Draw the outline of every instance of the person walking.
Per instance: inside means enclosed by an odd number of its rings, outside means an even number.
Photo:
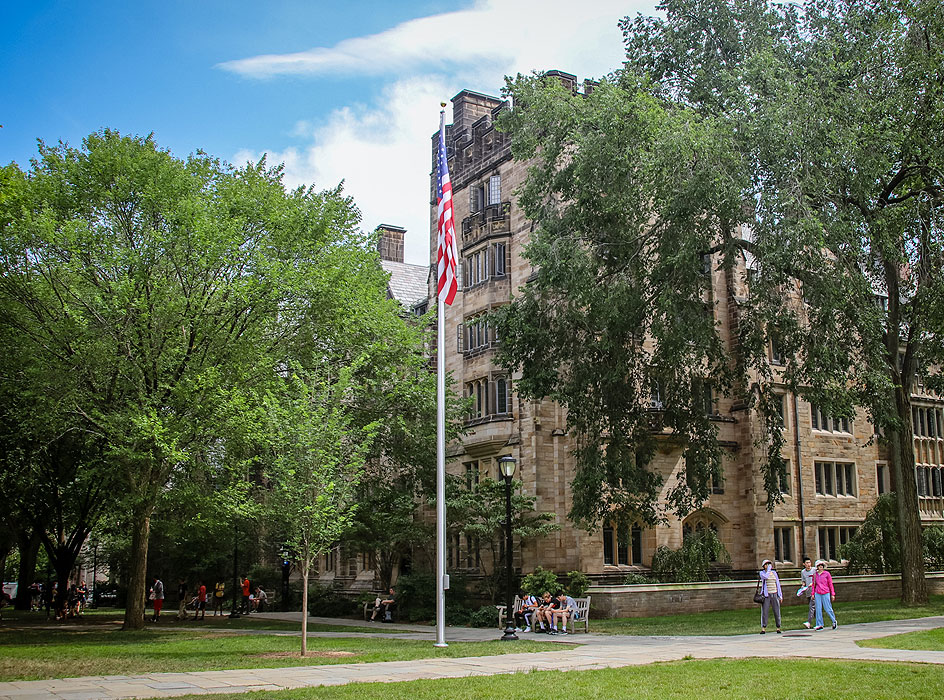
[[[244,575],[241,585],[242,591],[242,613],[247,615],[250,613],[251,583],[247,575]]]
[[[158,622],[163,605],[165,596],[163,583],[156,574],[153,578],[153,583],[149,597],[151,597],[153,604],[153,613],[152,622]]]
[[[816,572],[814,576],[815,616],[816,625],[815,630],[820,630],[824,629],[823,618],[823,610],[827,612],[832,622],[832,629],[836,629],[838,625],[832,606],[832,602],[835,598],[835,590],[830,572],[827,569],[827,563],[821,559],[816,561]]]
[[[217,581],[215,584],[213,598],[213,616],[223,615],[223,607],[225,595],[225,582],[221,581]]]
[[[197,592],[194,620],[198,619],[203,620],[205,617],[205,613],[207,598],[207,589],[205,581],[201,581],[200,585]]]
[[[802,583],[800,593],[806,596],[808,604],[808,615],[807,620],[802,624],[806,629],[810,629],[815,620],[815,602],[813,586],[813,580],[815,573],[812,566],[812,560],[808,557],[804,557],[803,562],[803,568],[800,572]]]
[[[766,629],[771,608],[773,609],[778,634],[782,634],[780,604],[783,598],[780,580],[771,560],[765,559],[762,563],[759,575],[762,584],[761,586],[764,598],[761,611],[761,629],[760,634],[766,634]]]
[[[184,578],[180,578],[178,586],[178,591],[179,607],[177,615],[177,620],[186,620],[188,616],[186,609],[188,601],[187,597],[188,593],[188,588],[186,580]]]

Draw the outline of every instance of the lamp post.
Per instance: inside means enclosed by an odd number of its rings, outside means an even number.
[[[510,456],[504,456],[499,459],[499,467],[505,483],[506,509],[505,527],[506,541],[505,545],[506,561],[506,627],[500,640],[505,641],[519,640],[515,633],[514,618],[513,563],[513,550],[511,510],[511,485],[516,466],[516,460]]]
[[[289,557],[290,553],[287,547],[283,547],[280,553],[282,560],[282,607],[284,611],[289,611],[289,600],[290,594],[289,583],[289,579],[291,564]]]
[[[238,524],[234,524],[234,541],[233,564],[233,577],[234,583],[232,609],[229,618],[238,618],[241,616],[238,609],[237,597],[240,590],[240,582],[238,572],[238,545],[239,535]]]

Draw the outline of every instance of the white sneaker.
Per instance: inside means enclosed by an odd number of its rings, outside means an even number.
[[[803,623],[803,625],[806,629],[810,629],[811,626],[809,622],[807,621]]]
[[[522,631],[525,633],[530,633],[531,631],[531,627],[529,626]]]
[[[522,629],[518,627],[515,627],[514,631],[517,633],[520,632],[522,632]]]

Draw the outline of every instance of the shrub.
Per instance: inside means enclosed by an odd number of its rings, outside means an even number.
[[[498,618],[496,607],[493,605],[486,605],[471,613],[468,617],[467,624],[472,627],[485,628],[496,627]]]
[[[692,533],[684,538],[682,546],[677,550],[672,550],[663,545],[658,548],[653,556],[652,573],[659,582],[684,582],[707,581],[709,569],[714,562],[730,562],[730,557],[716,532],[707,528]]]
[[[848,560],[847,571],[852,574],[868,571],[879,573],[900,572],[901,562],[896,497],[894,493],[888,493],[880,496],[875,505],[867,514],[862,524],[848,542],[840,547],[840,556]]]
[[[584,596],[591,583],[590,579],[585,573],[578,571],[572,571],[567,574],[569,581],[568,591],[570,596],[576,598]]]
[[[555,594],[559,587],[557,576],[554,572],[546,570],[539,566],[534,571],[523,578],[521,584],[521,588],[530,595],[539,596],[545,592],[549,592]]]
[[[653,578],[639,573],[628,573],[622,582],[626,585],[647,584],[655,583],[657,581]]]
[[[944,527],[938,525],[934,525],[925,529],[923,533],[924,543],[924,547],[927,569],[931,571],[935,571],[944,570]]]
[[[436,584],[434,575],[426,573],[413,573],[400,575],[395,584],[398,603],[400,610],[401,619],[412,621],[424,621],[434,619],[436,611]]]
[[[309,587],[309,614],[313,616],[340,617],[356,614],[358,610],[357,602],[341,595],[331,587],[314,584]]]

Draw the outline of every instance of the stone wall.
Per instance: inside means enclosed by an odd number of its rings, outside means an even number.
[[[720,582],[681,584],[650,584],[615,586],[592,586],[588,592],[592,599],[591,617],[599,618],[620,617],[647,617],[672,614],[702,612],[757,607],[752,599],[756,581]],[[900,575],[860,575],[856,576],[838,576],[833,578],[837,602],[885,599],[900,597]],[[799,578],[782,579],[781,584],[784,596],[783,605],[806,605],[806,597],[797,597],[796,593],[801,584]],[[926,574],[931,594],[944,594],[944,572]]]

